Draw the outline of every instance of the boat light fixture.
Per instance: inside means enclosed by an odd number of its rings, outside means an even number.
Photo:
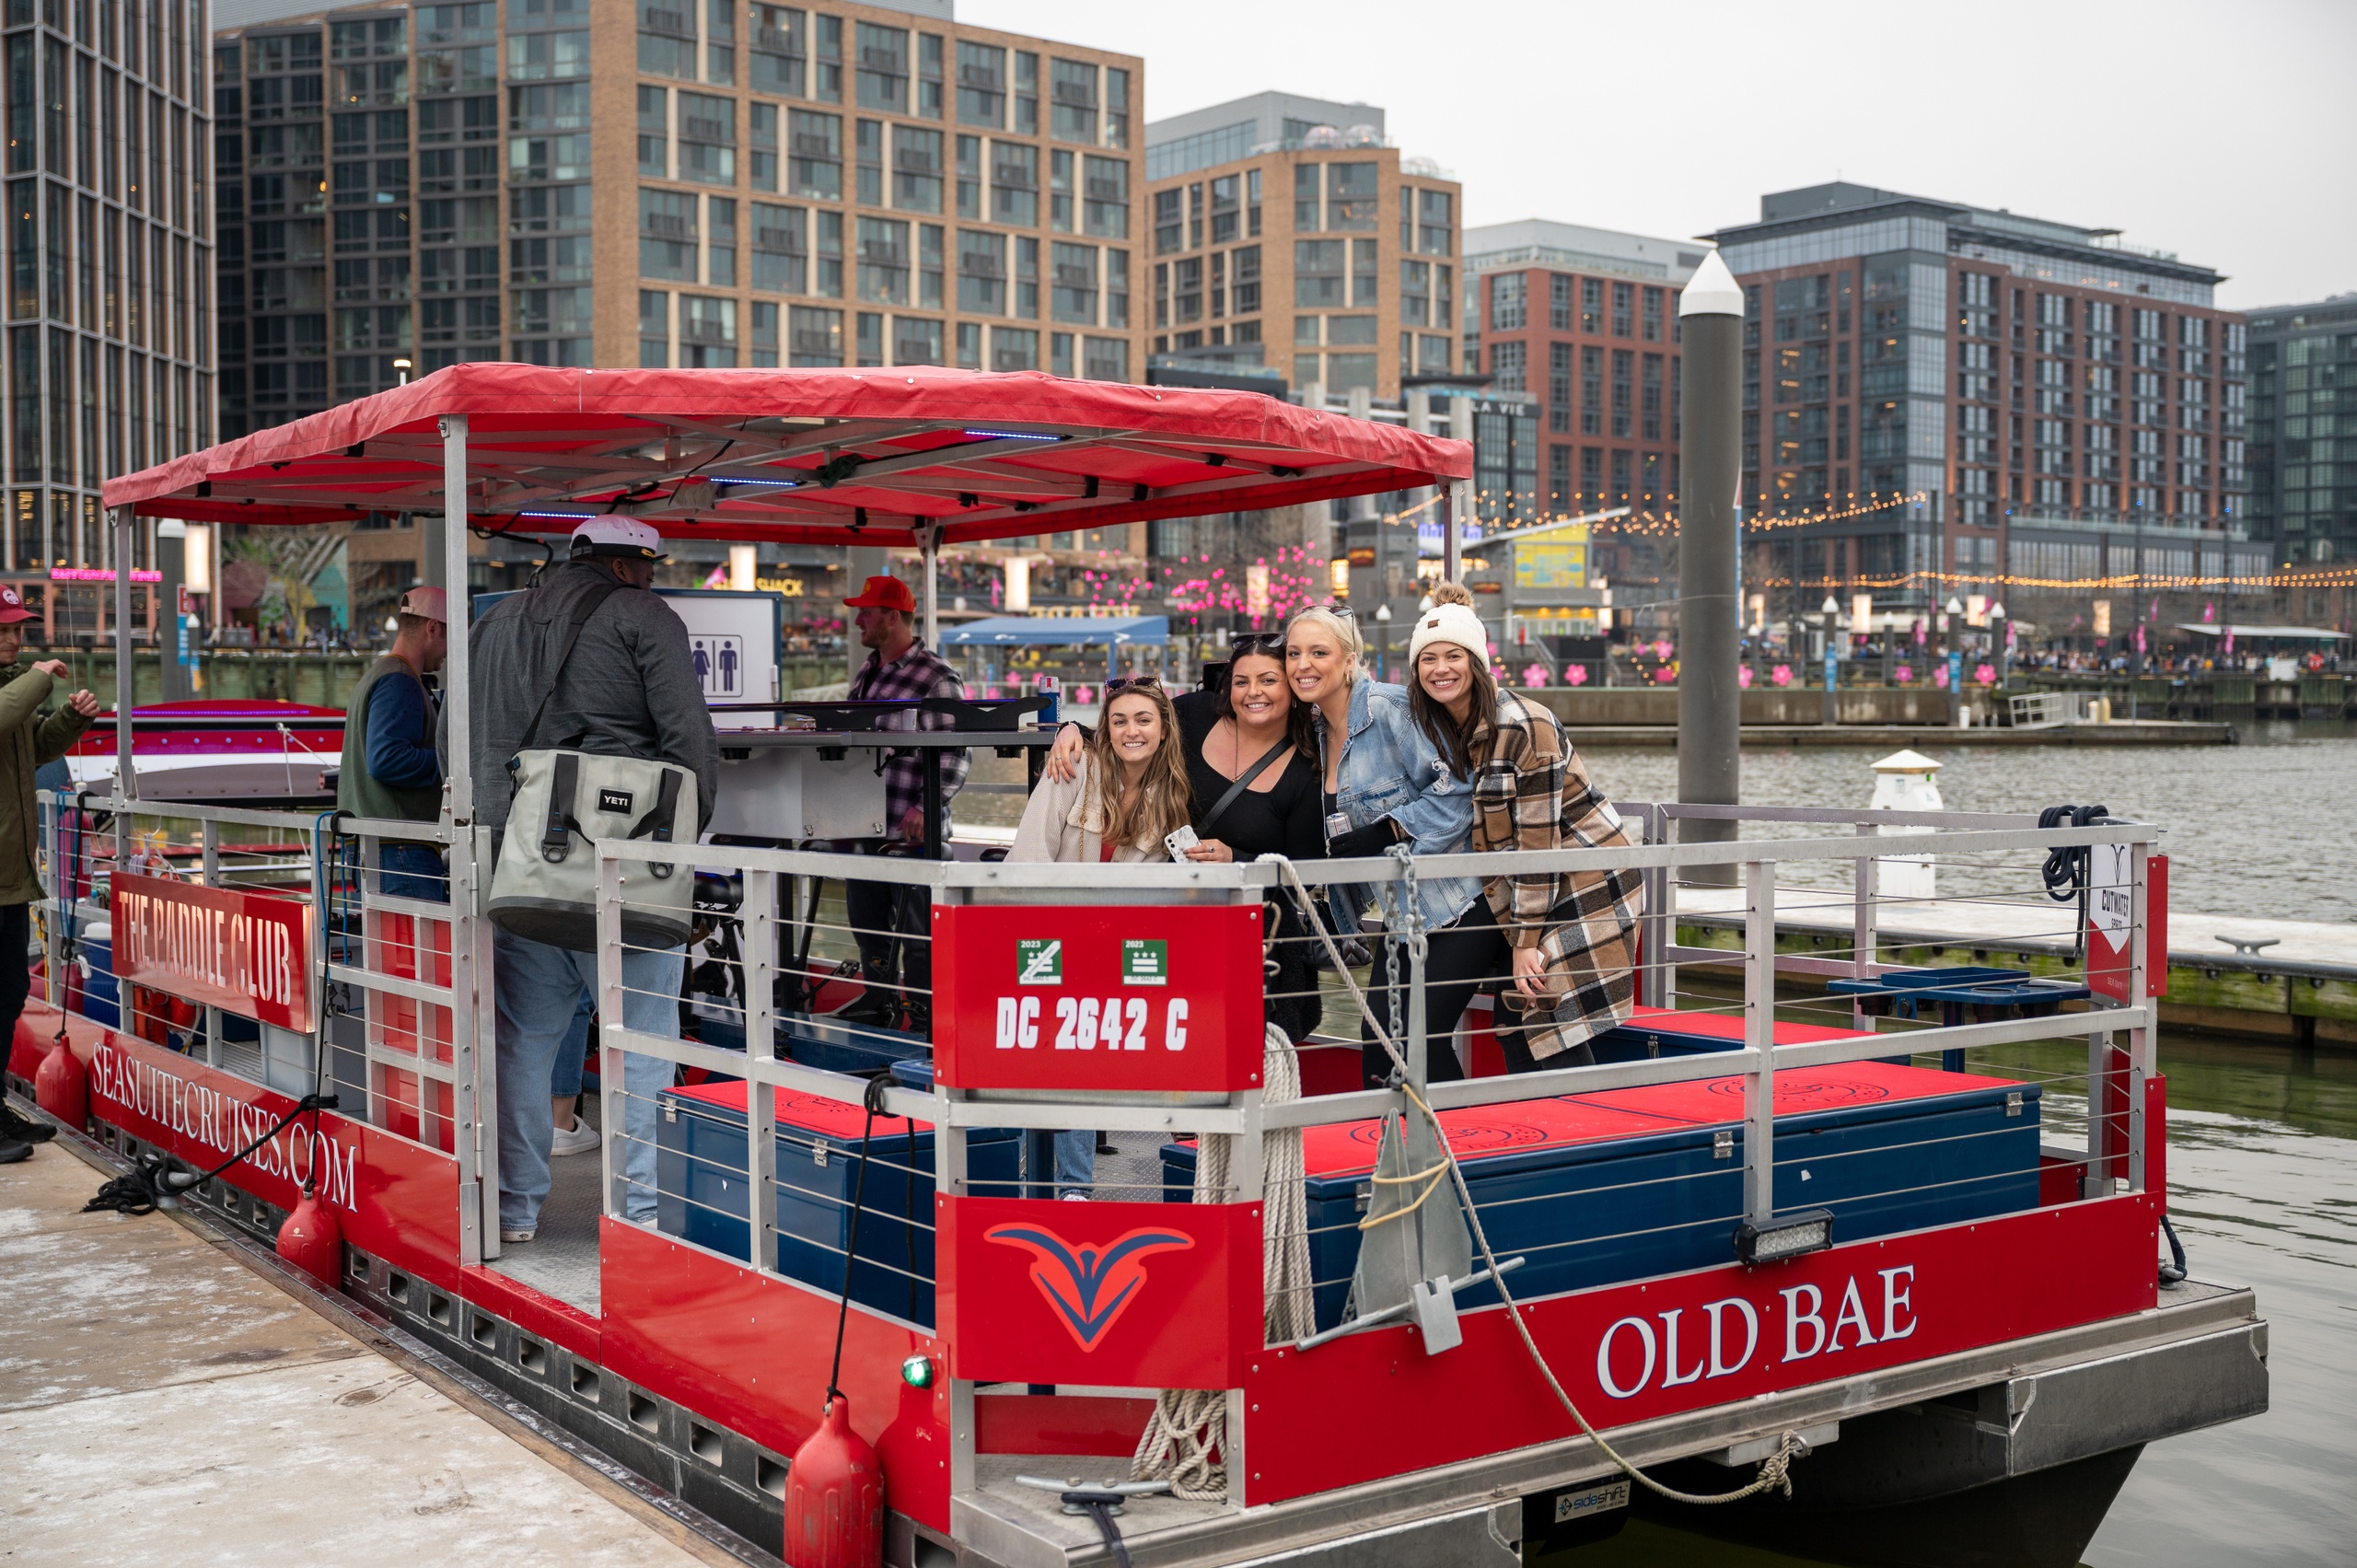
[[[968,437],[982,439],[1057,442],[1065,438],[1060,434],[986,429],[966,429],[961,433]]]
[[[921,1389],[930,1388],[934,1382],[935,1371],[930,1356],[920,1353],[906,1358],[900,1365],[900,1376],[909,1387]]]
[[[1778,1261],[1830,1248],[1833,1215],[1829,1210],[1812,1209],[1762,1222],[1746,1222],[1735,1231],[1735,1249],[1740,1260],[1747,1266]]]

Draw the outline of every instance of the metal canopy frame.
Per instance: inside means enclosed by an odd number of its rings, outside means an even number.
[[[253,525],[314,525],[392,511],[465,517],[468,528],[441,529],[443,581],[450,587],[445,708],[451,757],[470,756],[469,533],[563,536],[593,516],[630,515],[670,538],[918,548],[925,639],[938,647],[938,547],[1439,485],[1461,506],[1472,474],[1471,445],[1282,402],[1260,393],[1168,389],[926,367],[806,370],[581,370],[490,362],[449,366],[420,380],[107,482],[118,562],[129,561],[135,517]],[[475,780],[462,766],[449,772],[452,1046],[474,1099],[461,1175],[480,1191],[461,1206],[460,1260],[470,1265],[498,1256],[496,1111],[493,1037],[491,925],[475,912],[491,845],[475,819]],[[133,707],[127,573],[117,574],[117,711]],[[126,806],[139,799],[129,725],[117,726],[117,797]],[[1459,511],[1444,527],[1452,570]]]

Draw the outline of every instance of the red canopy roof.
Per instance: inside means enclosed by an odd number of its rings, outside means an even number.
[[[674,536],[747,540],[913,545],[920,526],[938,523],[943,543],[1067,531],[1158,517],[1246,510],[1446,483],[1471,476],[1470,445],[1291,405],[1258,393],[1174,389],[928,367],[806,370],[580,370],[493,363],[453,366],[420,380],[107,482],[105,505],[195,521],[299,524],[336,520],[368,512],[444,510],[439,415],[467,414],[470,515],[478,526],[521,533],[566,533],[576,517],[625,512]]]

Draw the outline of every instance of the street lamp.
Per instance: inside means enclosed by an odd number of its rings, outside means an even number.
[[[1944,652],[1946,668],[1949,718],[1951,726],[1960,723],[1962,711],[1961,690],[1962,664],[1958,623],[1964,609],[1961,599],[1952,594],[1945,606]]]
[[[2011,633],[2006,622],[2008,614],[2001,599],[1991,604],[1989,612],[1999,672],[1998,690],[2002,692],[2005,690],[2009,679]]]
[[[1824,621],[1822,664],[1822,722],[1829,726],[1838,721],[1835,694],[1838,679],[1839,602],[1829,592],[1820,607]]]
[[[1377,679],[1387,679],[1386,670],[1387,656],[1388,626],[1392,619],[1390,605],[1387,602],[1377,605],[1374,618],[1378,627],[1377,661]]]

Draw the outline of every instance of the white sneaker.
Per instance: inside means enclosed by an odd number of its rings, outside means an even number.
[[[516,1227],[503,1226],[500,1233],[503,1243],[528,1243],[533,1241],[537,1233],[537,1227]]]
[[[597,1149],[600,1143],[600,1133],[576,1114],[571,1130],[559,1129],[553,1132],[551,1150],[552,1157],[581,1154]]]
[[[1067,1191],[1060,1194],[1061,1201],[1080,1202],[1087,1202],[1091,1201],[1089,1193],[1080,1191]]]

